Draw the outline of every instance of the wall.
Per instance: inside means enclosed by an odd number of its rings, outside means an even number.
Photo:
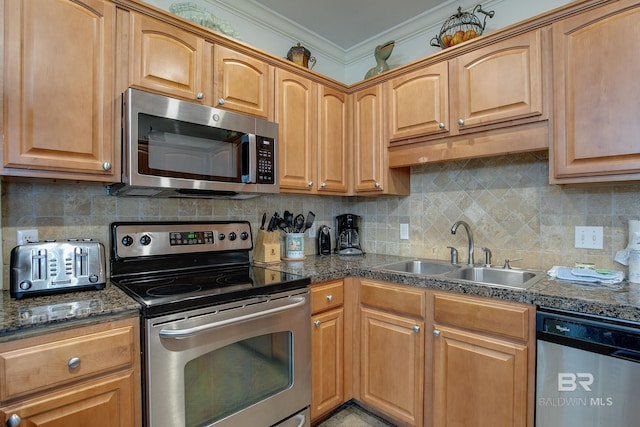
[[[566,188],[548,184],[548,162],[546,153],[524,154],[436,164],[412,168],[411,195],[407,197],[356,198],[280,195],[241,201],[217,200],[118,198],[105,196],[102,186],[28,183],[3,183],[2,216],[4,275],[6,284],[10,249],[15,245],[15,231],[19,228],[38,228],[40,239],[59,239],[90,236],[108,244],[109,223],[118,220],[220,220],[235,219],[251,221],[255,232],[262,213],[289,210],[295,213],[312,211],[317,215],[316,223],[334,226],[334,215],[349,212],[363,216],[361,241],[366,252],[448,259],[450,246],[458,247],[461,262],[467,259],[467,236],[462,228],[453,236],[449,230],[456,220],[462,219],[471,224],[475,239],[477,263],[483,261],[481,247],[491,248],[496,264],[506,259],[524,258],[516,266],[547,269],[554,265],[573,265],[574,261],[591,262],[602,268],[624,269],[613,261],[614,253],[627,245],[627,220],[640,218],[640,184],[627,186]],[[573,248],[575,225],[604,226],[604,250],[589,250]],[[399,223],[410,224],[410,240],[399,240]],[[305,249],[308,254],[315,253],[315,241],[307,237]]]
[[[455,0],[446,1],[436,8],[419,15],[370,39],[350,48],[345,51],[334,44],[249,0],[191,0],[220,19],[228,22],[239,34],[240,40],[277,56],[286,57],[288,50],[298,42],[310,50],[317,61],[313,70],[343,83],[352,84],[361,81],[368,70],[376,65],[373,53],[376,46],[390,40],[396,41],[393,53],[388,61],[390,67],[395,68],[437,52],[440,48],[430,46],[430,40],[439,33],[444,22],[454,14],[459,6],[465,11],[472,11],[475,6],[480,3],[486,11],[495,11],[495,16],[487,21],[485,34],[549,10],[559,7],[570,2],[570,0],[490,0],[486,1],[470,0]],[[181,2],[178,0],[146,0],[149,4],[168,11],[171,4]],[[480,21],[484,20],[484,15],[479,14]]]

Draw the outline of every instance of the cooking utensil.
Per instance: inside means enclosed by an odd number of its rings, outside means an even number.
[[[285,233],[289,233],[291,231],[286,220],[282,219],[279,219],[279,221],[277,225],[279,229],[285,232]]]
[[[287,210],[284,211],[284,215],[283,217],[286,222],[287,220],[288,226],[291,229],[293,229],[293,223],[294,221],[293,214]]]
[[[264,212],[261,219],[261,223],[260,230],[264,230],[264,228],[266,220],[267,213],[265,212]]]
[[[295,217],[294,222],[294,229],[296,233],[300,233],[303,227],[305,222],[304,216],[303,214],[299,214]]]
[[[315,218],[315,214],[313,212],[309,211],[307,216],[306,221],[302,230],[302,232],[304,232],[310,228],[313,224]]]

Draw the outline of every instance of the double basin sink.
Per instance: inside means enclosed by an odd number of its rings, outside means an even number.
[[[381,265],[375,267],[373,269],[416,274],[426,276],[439,276],[453,280],[507,288],[526,290],[545,277],[544,272],[531,270],[481,266],[462,266],[438,260],[418,259],[404,261]]]

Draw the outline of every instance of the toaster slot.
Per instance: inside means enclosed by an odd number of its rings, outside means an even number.
[[[32,281],[45,280],[47,279],[47,249],[33,249],[32,254],[31,265]]]
[[[75,251],[75,277],[82,277],[88,275],[88,261],[89,253],[87,248],[81,247],[76,247],[74,253]]]

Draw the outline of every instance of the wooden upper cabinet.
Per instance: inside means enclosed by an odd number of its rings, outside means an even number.
[[[636,53],[640,47],[640,34],[638,23],[640,19],[640,5],[633,1],[618,1],[552,24],[555,115],[550,174],[550,183],[578,183],[623,181],[640,179],[640,123],[638,119],[638,101],[640,97],[640,85],[638,81],[640,59]]]
[[[202,38],[164,22],[132,11],[130,17],[131,32],[130,65],[130,85],[162,92],[169,95],[206,104],[212,104],[210,71],[211,67],[211,45]]]
[[[347,193],[349,189],[349,182],[350,150],[348,129],[349,121],[347,94],[319,84],[318,109],[318,144],[317,157],[318,185],[317,190],[321,192],[334,193]]]
[[[114,92],[115,30],[115,5],[109,1],[95,0],[11,0],[5,2],[4,21],[4,102],[5,108],[4,127],[3,174],[89,180],[107,182],[113,180],[115,155],[114,139],[116,100]]]
[[[314,189],[316,138],[315,125],[317,86],[310,80],[285,70],[276,69],[276,97],[275,120],[279,125],[278,153],[280,188],[283,193],[292,190],[311,193]]]
[[[249,114],[267,119],[271,117],[270,101],[273,90],[273,68],[266,63],[244,54],[216,44],[214,52],[215,65],[214,80],[216,103],[219,107]]]
[[[543,78],[541,43],[541,31],[537,30],[509,38],[494,44],[469,52],[451,60],[452,81],[451,96],[455,111],[452,111],[451,119],[455,124],[455,129],[462,131],[484,125],[528,117],[543,115]]]
[[[408,195],[410,179],[409,168],[388,169],[387,146],[384,129],[383,97],[382,84],[355,92],[352,96],[352,119],[353,181],[353,189],[355,193],[366,194],[389,194]]]
[[[414,71],[392,79],[384,83],[387,106],[389,140],[410,138],[414,136],[446,133],[449,129],[449,99],[448,62],[443,62]]]

